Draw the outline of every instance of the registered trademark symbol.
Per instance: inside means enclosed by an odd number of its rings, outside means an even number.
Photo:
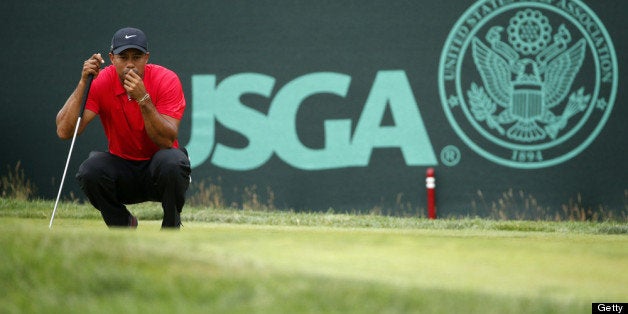
[[[440,158],[443,164],[450,167],[457,165],[460,161],[461,157],[461,154],[459,150],[456,146],[452,145],[448,145],[442,149],[440,154]]]

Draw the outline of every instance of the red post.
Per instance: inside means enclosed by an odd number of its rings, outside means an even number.
[[[426,179],[427,199],[427,203],[428,219],[436,219],[435,198],[435,185],[434,168],[428,168],[426,174]]]

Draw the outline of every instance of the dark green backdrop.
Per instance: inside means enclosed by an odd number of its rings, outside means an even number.
[[[617,57],[618,85],[613,108],[603,128],[587,147],[570,159],[555,165],[528,169],[495,163],[470,148],[451,125],[439,95],[439,63],[449,35],[456,24],[476,2],[451,0],[439,1],[325,1],[152,1],[143,2],[101,1],[6,1],[1,3],[0,96],[3,151],[0,160],[3,171],[20,160],[27,176],[38,186],[38,195],[45,198],[55,198],[70,142],[56,138],[54,117],[78,81],[83,60],[96,52],[107,53],[113,31],[121,27],[133,26],[143,29],[148,36],[152,62],[169,67],[180,75],[189,108],[181,124],[180,141],[183,146],[190,142],[193,110],[202,104],[193,103],[192,77],[199,75],[214,75],[218,83],[240,73],[260,73],[275,79],[270,96],[244,95],[242,102],[262,114],[268,113],[272,100],[282,87],[301,76],[321,72],[341,73],[352,78],[345,97],[320,94],[303,102],[296,116],[296,127],[301,143],[317,150],[324,146],[324,120],[348,118],[354,131],[376,76],[382,71],[402,71],[407,78],[436,158],[437,200],[439,215],[487,215],[492,201],[496,201],[509,189],[535,199],[541,206],[557,210],[579,197],[583,206],[619,211],[626,210],[628,187],[626,138],[627,96],[624,88],[627,48],[628,2],[622,0],[584,1],[607,29]],[[267,188],[273,191],[273,204],[279,208],[326,210],[369,210],[380,207],[391,212],[425,207],[425,172],[428,165],[407,165],[399,148],[374,148],[368,165],[306,170],[290,165],[276,155],[257,168],[243,171],[226,169],[211,163],[211,157],[193,170],[194,181],[208,180],[221,185],[227,202],[241,204],[245,188],[255,186],[265,201]],[[107,150],[100,123],[94,123],[77,141],[64,194],[81,195],[73,176],[80,163],[91,150]],[[215,123],[215,142],[235,148],[246,148],[249,138],[221,123]],[[583,71],[574,84],[592,86],[591,47],[587,49]],[[461,160],[450,167],[442,162],[440,153],[448,144],[458,147]],[[553,23],[552,35],[556,32],[561,14],[542,9]],[[394,125],[396,121],[389,108],[382,118],[381,126]],[[580,37],[575,26],[567,23],[574,38],[570,46]],[[567,9],[582,6],[581,2],[563,1]],[[467,74],[477,70],[468,61],[462,71]],[[492,22],[507,25],[509,19],[493,17]],[[518,3],[520,12],[525,8],[525,1],[504,1]],[[484,39],[485,27],[477,36]],[[482,203],[479,190],[487,204]],[[484,19],[491,18],[486,10]]]

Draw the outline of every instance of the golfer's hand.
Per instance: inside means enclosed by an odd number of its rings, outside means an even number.
[[[134,71],[135,70],[131,70],[126,73],[124,83],[124,87],[127,92],[129,96],[137,101],[146,95],[146,90],[142,80],[141,76]]]
[[[94,78],[97,76],[100,70],[100,66],[105,62],[100,53],[95,53],[97,54],[94,54],[88,59],[84,62],[81,79],[86,80],[90,74],[94,76]]]

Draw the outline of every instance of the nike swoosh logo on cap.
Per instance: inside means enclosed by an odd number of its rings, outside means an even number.
[[[128,39],[134,37],[138,36],[136,35],[125,35],[125,39]]]

